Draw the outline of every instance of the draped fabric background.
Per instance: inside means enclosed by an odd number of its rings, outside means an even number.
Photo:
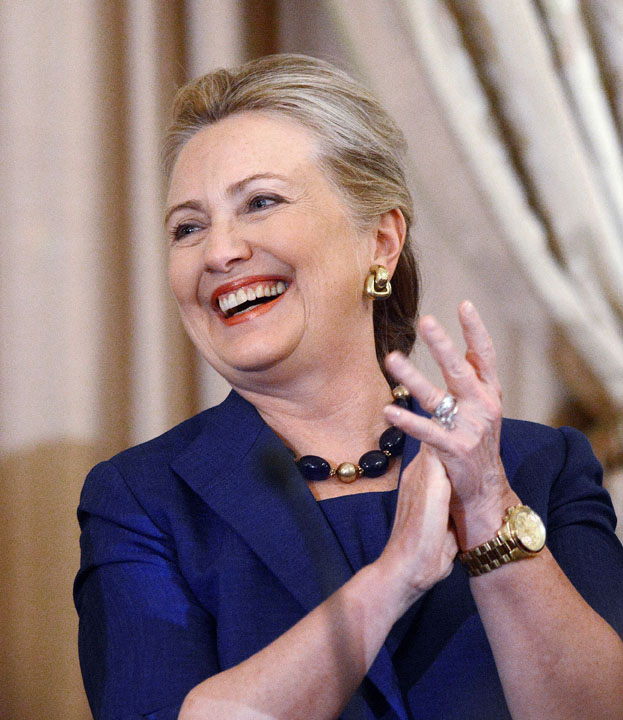
[[[177,84],[209,69],[275,51],[307,52],[336,61],[369,84],[400,122],[409,140],[414,193],[419,216],[415,237],[424,272],[424,310],[435,312],[457,335],[456,304],[469,296],[481,310],[497,346],[508,415],[557,424],[568,422],[588,432],[608,472],[608,484],[623,508],[623,134],[623,7],[618,0],[169,0],[4,0],[0,5],[1,288],[0,415],[1,486],[0,719],[82,720],[89,717],[78,669],[71,585],[78,561],[75,509],[85,473],[94,463],[129,445],[148,438],[224,396],[227,387],[198,359],[182,331],[166,281],[166,242],[162,226],[164,184],[158,168],[158,146]],[[418,349],[416,359],[433,372],[430,361]]]

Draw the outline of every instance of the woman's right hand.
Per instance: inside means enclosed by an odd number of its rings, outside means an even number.
[[[415,459],[404,469],[401,479],[395,518],[391,535],[383,552],[376,562],[391,583],[397,583],[404,594],[404,611],[430,588],[450,574],[458,548],[455,532],[450,520],[449,509],[451,486],[444,467],[433,449],[423,443]]]

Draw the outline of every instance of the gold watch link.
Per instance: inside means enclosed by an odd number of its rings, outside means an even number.
[[[535,511],[524,505],[516,505],[508,508],[504,517],[502,526],[494,538],[470,550],[460,553],[458,556],[471,578],[491,572],[502,565],[536,555],[545,546],[546,532],[542,520]]]

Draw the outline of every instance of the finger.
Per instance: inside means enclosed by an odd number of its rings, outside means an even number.
[[[445,540],[444,549],[448,557],[454,558],[459,551],[459,547],[456,532],[452,523],[449,519],[449,524]]]
[[[392,404],[385,407],[384,410],[385,417],[388,422],[402,430],[407,434],[418,439],[422,442],[427,444],[442,452],[450,453],[454,448],[454,441],[450,432],[433,421]]]
[[[464,396],[473,396],[478,390],[477,376],[473,367],[459,351],[450,337],[436,319],[428,314],[421,319],[419,325],[420,335],[427,345],[432,356],[439,366],[448,387],[452,393]]]
[[[433,414],[435,409],[443,399],[445,392],[439,388],[420,372],[406,356],[396,351],[389,354],[385,361],[386,368],[395,380],[405,386],[411,396],[417,400],[422,408]]]
[[[471,302],[465,301],[459,305],[459,318],[467,348],[466,356],[469,362],[474,368],[479,378],[499,389],[496,355],[492,340],[476,309]]]

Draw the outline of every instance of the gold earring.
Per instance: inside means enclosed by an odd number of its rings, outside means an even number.
[[[392,292],[391,284],[389,280],[389,274],[386,268],[381,265],[372,265],[366,279],[364,287],[364,291],[367,296],[373,299],[381,299],[389,297]]]

